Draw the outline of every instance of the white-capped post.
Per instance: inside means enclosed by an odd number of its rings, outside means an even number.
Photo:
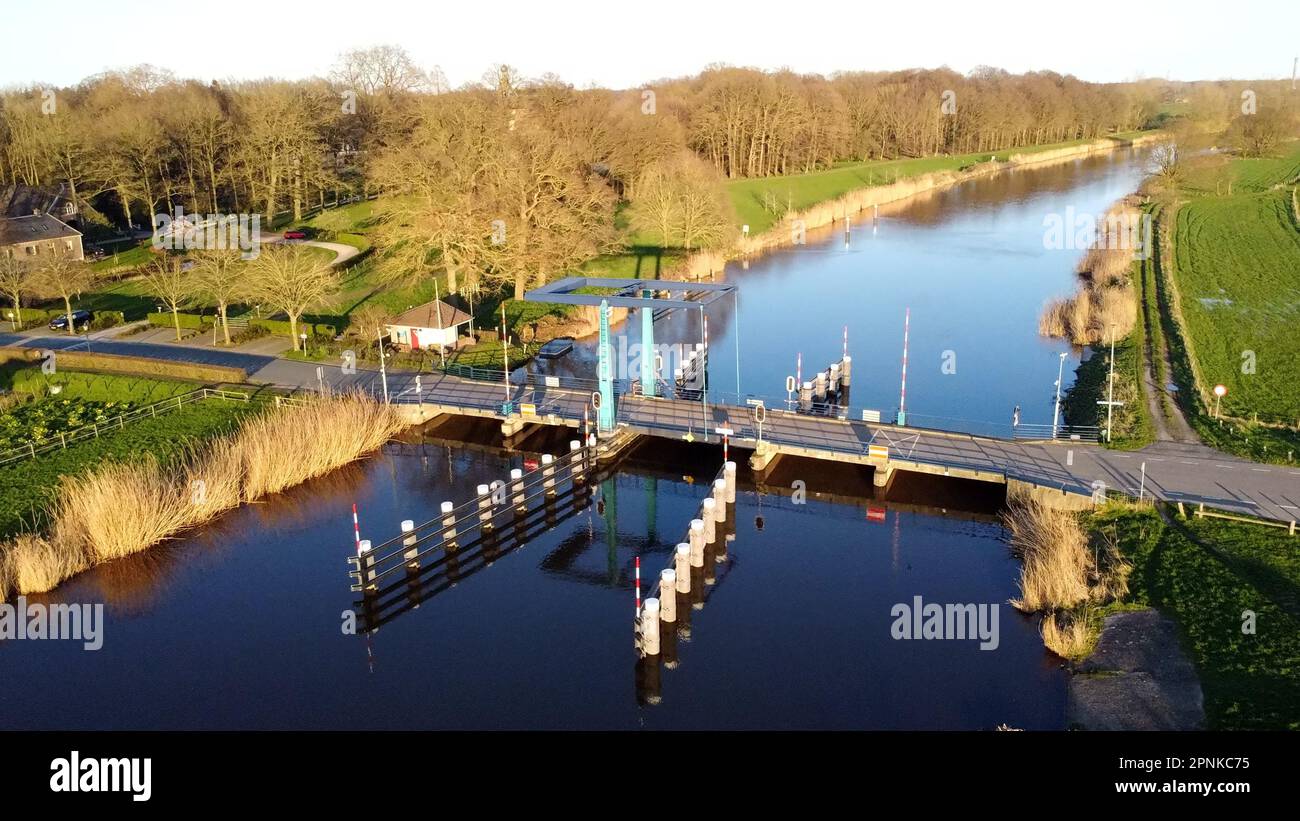
[[[659,596],[661,620],[667,623],[675,623],[676,599],[676,573],[674,569],[663,569],[660,574]]]
[[[677,544],[675,552],[675,567],[676,593],[684,595],[690,593],[690,561],[691,547],[687,544]]]

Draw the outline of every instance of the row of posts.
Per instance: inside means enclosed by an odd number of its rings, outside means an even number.
[[[699,518],[692,520],[688,532],[688,542],[677,544],[674,556],[674,566],[661,571],[657,597],[646,598],[640,614],[638,628],[640,649],[644,656],[658,656],[660,649],[660,622],[674,624],[677,620],[677,596],[691,594],[691,568],[700,568],[704,565],[706,545],[714,545],[718,534],[718,525],[726,523],[728,505],[734,505],[736,496],[736,462],[729,461],[724,464],[722,477],[714,481],[711,494],[703,500]]]
[[[497,481],[490,484],[479,484],[476,489],[478,527],[481,534],[494,529],[494,517],[499,506],[509,502],[518,516],[527,513],[527,501],[523,469],[511,469],[509,482]],[[581,442],[572,439],[569,443],[569,460],[566,473],[562,472],[551,454],[542,455],[540,470],[544,494],[549,500],[557,494],[557,483],[567,477],[575,486],[584,482],[588,464],[588,452],[583,450]],[[376,566],[370,540],[360,540],[358,550],[358,568],[362,591],[367,594],[375,590]],[[455,502],[445,500],[441,505],[442,546],[446,551],[459,548]],[[414,520],[401,521],[402,541],[405,548],[403,556],[409,571],[418,571],[420,567],[418,541]]]
[[[814,404],[829,404],[847,405],[851,378],[852,358],[846,354],[837,362],[831,364],[828,369],[817,373],[813,380],[807,380],[798,386],[798,411],[804,413],[810,412]]]

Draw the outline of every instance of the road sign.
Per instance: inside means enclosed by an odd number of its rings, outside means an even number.
[[[536,407],[534,403],[522,403],[520,407],[521,415],[531,417],[536,417]]]
[[[557,388],[560,386],[560,382],[559,377],[553,376],[544,376],[544,383],[546,387],[553,387]]]
[[[728,436],[735,436],[735,431],[728,427],[715,427],[715,433],[719,435]]]
[[[871,444],[868,448],[868,457],[874,459],[889,459],[889,450],[887,446]]]
[[[864,409],[862,412],[862,421],[866,422],[879,423],[881,419],[880,412],[881,411]]]
[[[879,523],[884,523],[886,520],[886,510],[882,508],[868,507],[867,516],[868,521]]]

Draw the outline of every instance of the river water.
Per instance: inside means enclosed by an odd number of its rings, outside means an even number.
[[[1072,294],[1076,284],[1075,266],[1083,251],[1074,242],[1046,243],[1045,220],[1058,219],[1071,226],[1086,215],[1101,216],[1112,203],[1136,189],[1147,163],[1145,149],[1121,149],[1062,164],[1003,172],[882,208],[877,221],[867,211],[853,217],[847,244],[842,225],[808,232],[805,244],[782,247],[748,263],[728,262],[724,280],[738,286],[738,303],[724,297],[707,309],[711,395],[734,404],[738,395],[763,397],[771,407],[784,406],[786,377],[796,375],[796,355],[801,353],[803,380],[842,357],[845,328],[853,361],[852,416],[869,407],[891,420],[899,407],[905,312],[910,309],[906,411],[912,425],[1007,436],[1013,408],[1020,405],[1022,423],[1051,424],[1060,353],[1065,352],[1063,389],[1072,383],[1080,351],[1037,334],[1038,318],[1048,300]],[[656,344],[693,345],[702,339],[698,311],[680,311],[655,324]],[[564,362],[538,365],[537,370],[591,378],[595,375],[595,341],[589,338]],[[613,333],[616,350],[632,350],[640,340],[640,319],[635,317]],[[620,376],[628,368],[616,355]],[[630,376],[640,378],[635,361]]]
[[[874,498],[867,471],[787,459],[759,485],[743,469],[724,561],[708,561],[680,632],[665,630],[665,665],[640,662],[633,647],[634,567],[639,556],[646,592],[670,558],[723,458],[716,446],[656,441],[643,444],[586,493],[557,506],[533,538],[446,567],[387,612],[374,633],[349,634],[342,627],[355,604],[345,559],[353,553],[351,504],[359,505],[362,535],[378,542],[396,535],[401,519],[430,520],[443,500],[468,501],[478,485],[530,466],[540,453],[568,451],[564,433],[544,434],[506,450],[491,422],[452,419],[433,425],[365,460],[133,558],[100,567],[31,602],[104,602],[103,647],[92,652],[72,641],[0,641],[0,728],[924,728],[1063,727],[1065,678],[1057,660],[1043,649],[1036,622],[1011,609],[1019,566],[1007,551],[995,486],[920,477],[894,483],[889,498]],[[912,308],[909,408],[935,416],[995,420],[1020,403],[1028,420],[1048,421],[1058,346],[1036,337],[1036,315],[1046,297],[1069,292],[1077,253],[1042,249],[1042,217],[1053,209],[1099,212],[1138,181],[1139,158],[1119,152],[1066,165],[975,181],[886,214],[875,227],[856,228],[847,251],[838,231],[809,237],[809,245],[781,250],[730,274],[741,287],[741,391],[780,394],[799,338],[807,365],[838,357],[845,323],[856,360],[854,404],[888,408],[896,392],[904,307]],[[980,605],[997,614],[996,648],[971,638],[896,639],[895,607],[923,603]],[[715,386],[727,379],[738,331],[735,316],[719,304],[710,320]],[[957,374],[940,374],[940,355],[957,351]]]

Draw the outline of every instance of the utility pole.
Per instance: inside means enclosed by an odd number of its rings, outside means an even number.
[[[510,383],[509,379],[510,373],[508,355],[508,338],[506,326],[506,313],[504,299],[501,304],[501,336],[503,351],[503,379],[505,395],[505,402],[503,408],[505,415],[509,415],[510,410]]]
[[[434,305],[437,312],[438,320],[440,361],[443,369],[446,367],[444,345],[442,339],[443,329],[443,325],[441,317],[441,302],[438,282],[436,278],[434,279],[435,287],[435,301]]]
[[[1056,392],[1054,412],[1052,431],[1054,440],[1057,436],[1059,423],[1060,399],[1060,393],[1063,376],[1063,366],[1067,353],[1062,351],[1059,355],[1058,378],[1056,382]]]
[[[377,331],[381,368],[381,379],[385,404],[389,403],[389,395],[386,374],[386,364],[383,339],[383,331],[381,327]]]
[[[1108,398],[1105,402],[1098,400],[1097,404],[1104,404],[1108,406],[1107,415],[1106,440],[1108,443],[1112,441],[1112,420],[1113,408],[1118,405],[1123,405],[1123,402],[1115,402],[1113,399],[1113,383],[1114,345],[1115,341],[1114,334],[1114,325],[1113,322],[1110,326],[1111,341],[1109,371]]]

